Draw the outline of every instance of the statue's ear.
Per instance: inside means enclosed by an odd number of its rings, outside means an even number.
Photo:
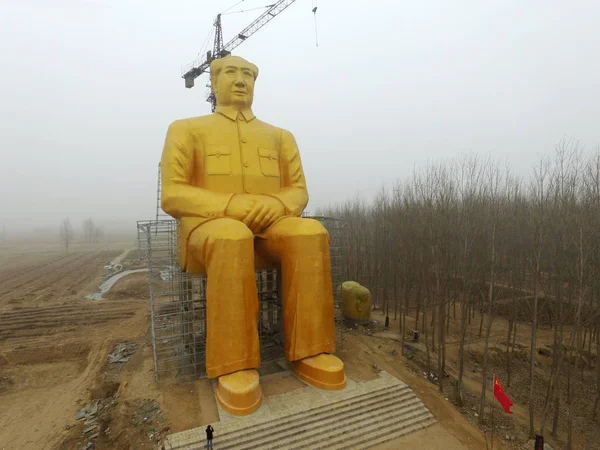
[[[251,69],[253,73],[255,82],[257,78],[259,73],[259,69],[258,68],[255,64],[251,63],[250,62]]]
[[[212,90],[215,94],[215,96],[217,92],[217,88],[216,77],[212,77],[210,78],[211,88]]]

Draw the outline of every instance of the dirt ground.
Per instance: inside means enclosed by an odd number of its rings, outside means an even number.
[[[476,312],[467,330],[465,350],[466,355],[464,377],[465,395],[465,405],[462,409],[453,404],[454,409],[480,430],[491,440],[491,408],[494,408],[495,433],[494,448],[500,443],[508,447],[520,448],[528,445],[531,439],[528,435],[529,419],[528,406],[529,366],[529,351],[531,339],[531,327],[526,323],[519,322],[517,328],[516,347],[512,363],[512,385],[506,386],[506,344],[508,321],[497,315],[493,321],[490,336],[488,378],[494,372],[504,385],[504,390],[513,402],[512,415],[505,414],[494,397],[491,378],[487,384],[485,418],[483,426],[478,425],[479,403],[481,388],[481,370],[484,339],[478,337],[480,315]],[[585,448],[595,426],[590,419],[595,387],[595,366],[581,371],[582,378],[574,377],[573,388],[575,392],[573,449]],[[458,376],[458,349],[460,318],[460,308],[457,304],[456,320],[451,316],[446,337],[446,370],[450,376],[445,383],[444,395],[450,405],[453,400],[451,380]],[[539,354],[535,374],[535,403],[536,413],[534,417],[535,431],[539,433],[544,398],[547,390],[547,381],[552,361],[550,357]],[[417,357],[409,363],[406,358],[402,358],[418,378],[410,382],[408,374],[396,374],[399,378],[413,386],[424,383],[438,389],[438,384],[425,380],[424,373],[425,348],[421,332],[421,343],[414,343],[406,339],[407,357],[411,352]],[[391,313],[389,330],[366,335],[353,331],[352,335],[366,342],[378,340],[377,349],[383,359],[392,350],[388,342],[393,342],[399,355],[401,336],[398,332],[398,322]],[[555,448],[565,448],[567,436],[565,423],[566,407],[563,400],[557,440],[551,438],[552,414],[548,415],[544,435],[545,441]],[[546,350],[552,348],[554,330],[540,327],[537,332],[536,348]],[[371,318],[383,324],[386,316],[381,311],[374,311]],[[407,316],[407,328],[414,328],[414,314]],[[435,365],[438,354],[432,351],[431,358]],[[600,442],[595,442],[591,449],[600,449]],[[440,408],[432,407],[435,417]],[[505,435],[515,438],[506,443]],[[427,400],[422,399],[428,408]]]
[[[104,278],[104,266],[134,243],[118,243],[106,245],[73,245],[68,254],[59,245],[3,246],[0,250],[0,449],[50,449],[58,447],[67,428],[72,425],[77,409],[90,398],[102,375],[108,353],[116,342],[133,339],[145,339],[148,327],[148,312],[142,297],[115,302],[107,301],[95,302],[85,299],[86,295],[95,291]]]
[[[93,439],[97,449],[153,449],[165,434],[184,430],[219,420],[210,380],[190,380],[178,379],[154,382],[150,328],[147,275],[143,273],[131,275],[118,282],[102,301],[86,300],[86,295],[95,292],[106,276],[104,265],[118,258],[132,267],[139,266],[139,253],[131,250],[135,244],[127,242],[105,245],[74,245],[67,255],[60,246],[42,245],[3,247],[0,252],[0,449],[85,449],[93,432],[84,433],[90,421],[76,419],[78,412],[91,404],[97,407],[98,436]],[[423,376],[422,369],[416,362],[402,356],[396,321],[388,331],[381,330],[371,335],[355,330],[345,333],[343,347],[337,354],[345,361],[348,377],[360,380],[373,379],[379,367],[410,385],[439,422],[426,430],[377,448],[486,449],[486,434],[477,426],[473,411],[461,411],[447,399],[450,389],[444,394]],[[298,388],[302,384],[292,376],[265,386],[264,395],[274,395]],[[107,363],[108,356],[119,343],[127,343],[135,349],[127,362],[112,364]],[[494,448],[515,448],[528,438],[511,429],[519,440],[508,443],[497,433]],[[467,370],[466,385],[468,391],[479,389],[480,375]],[[525,409],[518,404],[514,407],[516,421],[526,421]],[[450,373],[456,356],[449,345],[447,358]],[[527,330],[524,325],[518,332],[518,340],[528,340]],[[374,319],[382,320],[384,316],[374,311]],[[472,342],[470,350],[475,351],[480,343]]]

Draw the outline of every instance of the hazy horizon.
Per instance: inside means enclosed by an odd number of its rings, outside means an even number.
[[[311,198],[307,211],[361,196],[369,201],[383,183],[389,186],[431,161],[448,161],[465,153],[487,154],[508,162],[519,177],[527,178],[541,155],[551,155],[557,142],[565,135],[577,139],[588,152],[600,143],[597,121],[600,116],[599,90],[600,41],[594,34],[600,15],[600,4],[593,2],[452,2],[401,3],[389,1],[370,3],[334,0],[317,3],[318,48],[312,9],[316,1],[299,0],[233,52],[259,65],[253,111],[260,119],[293,132],[299,145]],[[155,217],[157,168],[167,127],[172,120],[211,113],[205,100],[207,75],[196,80],[196,88],[186,90],[179,69],[196,58],[217,14],[237,2],[183,0],[175,4],[129,0],[55,0],[51,6],[41,0],[0,0],[0,31],[5,69],[0,76],[0,128],[2,143],[0,228],[5,225],[8,235],[31,232],[37,227],[58,227],[63,217],[70,217],[76,230],[87,216],[110,230],[135,231],[135,221]],[[262,12],[257,11],[222,16],[225,42]],[[246,0],[232,11],[263,6],[265,2]]]

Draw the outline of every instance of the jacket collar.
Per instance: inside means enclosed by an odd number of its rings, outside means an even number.
[[[249,122],[255,118],[255,116],[250,108],[240,110],[234,107],[230,106],[217,106],[215,112],[219,113],[228,118],[234,121],[236,121],[238,114],[241,114],[245,121]]]

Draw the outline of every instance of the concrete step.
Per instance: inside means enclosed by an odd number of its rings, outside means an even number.
[[[264,404],[256,414],[240,418],[224,415],[219,422],[214,423],[215,433],[214,446],[220,450],[248,450],[252,449],[301,450],[331,449],[344,450],[370,448],[431,425],[435,420],[416,395],[410,388],[386,372],[382,372],[373,380],[357,382],[350,380],[348,389],[335,392],[322,391],[308,386],[304,388],[264,398]],[[166,442],[166,448],[176,450],[203,450],[206,444],[204,426],[169,435]]]
[[[357,402],[341,407],[328,409],[315,414],[310,414],[299,420],[289,422],[282,426],[268,429],[268,433],[262,433],[257,439],[245,440],[234,445],[223,447],[228,450],[247,450],[259,448],[278,448],[282,442],[289,446],[297,442],[302,442],[315,434],[323,434],[330,430],[337,431],[340,425],[350,425],[356,423],[364,418],[388,409],[397,407],[398,405],[409,406],[420,402],[408,388],[397,392],[385,394],[384,398],[365,399],[361,402]],[[302,444],[300,448],[309,448]]]
[[[436,419],[429,413],[426,415],[420,416],[414,420],[405,422],[400,426],[395,427],[391,430],[387,429],[377,430],[362,436],[351,442],[347,442],[333,447],[325,447],[338,450],[354,450],[358,448],[363,449],[367,449],[401,437],[434,424]]]
[[[256,437],[260,439],[266,435],[271,436],[277,433],[282,433],[291,428],[296,428],[301,425],[309,422],[313,423],[324,418],[339,416],[345,412],[360,407],[364,408],[388,398],[403,398],[404,395],[410,395],[412,391],[406,386],[397,385],[381,389],[377,391],[342,400],[328,404],[312,409],[293,414],[266,422],[253,426],[238,429],[234,431],[222,434],[217,438],[215,435],[214,444],[218,443],[220,448],[225,449],[233,449],[244,443],[252,441]],[[241,437],[243,437],[243,442],[239,442]]]
[[[336,446],[352,444],[356,448],[355,440],[359,439],[366,433],[380,432],[384,430],[388,432],[407,425],[430,414],[416,397],[404,407],[399,408],[389,405],[383,410],[378,409],[366,411],[349,419],[340,417],[338,426],[327,429],[313,429],[294,439],[286,440],[284,446],[262,447],[267,448],[291,450],[322,449],[330,449]]]

